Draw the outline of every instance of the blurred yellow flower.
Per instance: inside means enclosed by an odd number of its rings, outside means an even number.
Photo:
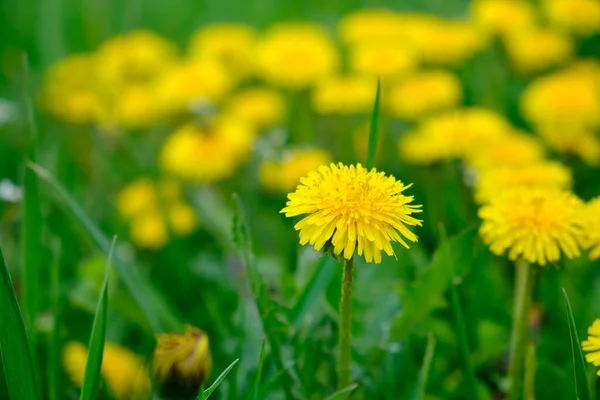
[[[107,111],[106,120],[99,119],[98,123],[110,126],[113,125],[121,126],[125,128],[144,128],[154,125],[160,121],[160,110],[157,103],[158,100],[156,88],[152,85],[144,84],[134,84],[123,87],[122,91],[115,96],[113,109]]]
[[[416,120],[424,117],[428,114],[458,106],[462,100],[462,91],[460,80],[451,72],[440,70],[427,71],[419,72],[400,81],[391,88],[387,98],[388,107],[394,115],[401,119]]]
[[[300,243],[304,245],[310,243],[316,250],[320,250],[325,246],[332,248],[335,255],[342,255],[346,259],[351,259],[356,249],[359,256],[364,255],[367,262],[381,263],[381,251],[391,256],[395,254],[390,242],[399,242],[408,249],[408,244],[400,235],[412,242],[417,242],[417,236],[405,226],[421,226],[421,221],[410,215],[422,211],[419,205],[411,205],[414,196],[405,196],[401,193],[409,187],[396,179],[374,169],[368,171],[359,164],[349,166],[333,163],[328,166],[324,165],[302,178],[295,192],[288,194],[288,201],[285,208],[280,211],[288,217],[309,214],[295,225],[295,229],[300,231]]]
[[[474,149],[466,154],[465,159],[467,166],[480,170],[503,167],[517,167],[540,163],[543,161],[546,151],[541,142],[533,136],[523,133],[519,133],[515,132],[494,140],[485,145]]]
[[[168,240],[168,231],[165,219],[159,210],[154,209],[144,213],[136,215],[130,222],[130,233],[129,235],[132,242],[139,247],[153,250],[157,250],[165,246]]]
[[[479,108],[465,108],[444,113],[426,120],[414,131],[403,134],[399,142],[400,155],[406,161],[418,164],[427,164],[448,159],[464,157],[470,152],[504,136],[513,130],[510,124],[500,115],[490,110]]]
[[[558,152],[563,153],[576,155],[589,165],[600,165],[600,140],[594,132],[588,129],[581,129],[577,128],[569,129],[568,127],[551,129],[546,127],[538,131],[539,136],[543,139],[548,146]]]
[[[321,149],[307,148],[297,149],[286,152],[281,160],[273,161],[264,161],[260,166],[260,181],[263,187],[270,191],[287,193],[297,187],[301,178],[305,176],[311,171],[318,169],[319,166],[331,163],[333,157],[326,151]]]
[[[180,179],[195,182],[212,182],[228,178],[232,175],[240,164],[247,159],[251,151],[255,136],[255,132],[245,123],[229,118],[221,118],[214,121],[206,121],[204,125],[191,123],[182,126],[164,140],[160,154],[159,164],[164,171]]]
[[[584,238],[583,243],[585,248],[590,250],[589,256],[592,261],[600,258],[600,197],[596,197],[586,204],[583,210],[582,219],[584,230]]]
[[[570,38],[559,32],[547,29],[539,28],[531,28],[512,32],[507,34],[504,41],[509,58],[512,64],[519,72],[527,74],[540,72],[552,67],[565,63],[573,56],[574,50],[574,45]]]
[[[151,385],[146,367],[142,359],[138,356],[127,349],[111,342],[105,342],[104,349],[101,372],[106,382],[118,400],[140,399],[145,398],[151,393]],[[82,388],[85,373],[85,369],[88,355],[88,350],[83,344],[76,342],[69,342],[64,346],[62,357],[63,365],[67,374],[73,383]]]
[[[344,115],[366,113],[372,109],[375,98],[376,88],[376,82],[374,79],[362,76],[333,76],[319,82],[313,92],[312,102],[316,111],[322,114],[340,114]]]
[[[489,203],[480,208],[478,215],[483,220],[479,233],[483,240],[494,254],[499,255],[508,250],[510,260],[521,258],[529,262],[544,265],[548,262],[558,262],[562,251],[568,258],[574,258],[580,254],[578,243],[581,239],[582,233],[580,222],[580,213],[583,205],[582,201],[570,192],[555,190],[534,190],[520,189],[496,194]]]
[[[525,0],[476,0],[471,3],[471,14],[475,23],[491,33],[502,35],[534,26],[536,18],[535,10],[532,4]]]
[[[597,367],[600,366],[600,319],[596,319],[588,329],[588,339],[581,342],[582,350],[590,353],[586,354],[585,357],[587,362],[592,364]],[[600,369],[597,373],[600,377]]]
[[[482,171],[476,184],[475,191],[475,200],[479,203],[485,203],[493,200],[500,192],[508,190],[521,190],[537,188],[544,189],[566,189],[570,187],[572,183],[572,175],[570,170],[562,164],[552,161],[547,161],[531,165],[512,167],[502,167],[490,169]]]
[[[189,205],[182,201],[178,201],[168,207],[168,219],[169,225],[173,233],[182,236],[187,235],[194,231],[197,225],[197,220],[194,209]]]
[[[289,22],[276,25],[267,32],[259,43],[257,51],[259,74],[271,83],[292,89],[301,89],[307,87],[322,78],[334,72],[337,68],[339,60],[338,51],[325,31],[318,25],[307,22]]]
[[[551,25],[579,36],[590,36],[596,33],[600,32],[600,3],[596,0],[541,0],[542,9]]]
[[[166,398],[195,398],[203,382],[209,377],[212,367],[212,360],[210,352],[208,337],[204,331],[188,325],[184,334],[171,333],[157,335],[157,343],[153,355],[152,366],[154,379],[159,393]]]
[[[210,105],[222,99],[230,90],[233,84],[231,77],[227,75],[226,70],[219,63],[206,59],[204,60],[189,60],[173,66],[164,76],[159,85],[159,101],[162,108],[167,112],[179,112],[192,109],[197,105],[201,106],[205,104]]]
[[[233,94],[225,108],[224,114],[240,119],[252,125],[258,130],[269,128],[276,126],[282,122],[286,114],[286,103],[282,94],[275,90],[265,87],[250,87]]]
[[[383,81],[401,76],[415,69],[417,65],[417,60],[413,50],[402,41],[381,40],[379,41],[363,41],[352,45],[349,49],[349,62],[351,70],[356,73],[373,77],[374,78],[380,77]]]
[[[158,207],[158,200],[154,182],[147,178],[141,178],[127,185],[117,194],[116,205],[120,214],[124,219],[129,220],[138,215],[143,214]]]
[[[256,42],[256,33],[253,28],[245,25],[228,23],[207,25],[197,30],[192,36],[190,40],[188,49],[192,58],[216,60],[223,65],[228,72],[237,78],[243,78],[247,77],[253,73],[255,48]]]
[[[404,33],[402,21],[402,17],[394,11],[382,9],[362,9],[349,14],[341,18],[338,24],[338,29],[339,35],[343,42],[350,44],[358,42],[367,41],[374,42],[382,40],[397,39],[401,38]]]

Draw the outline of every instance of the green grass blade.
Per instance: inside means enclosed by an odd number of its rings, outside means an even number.
[[[212,393],[213,393],[226,377],[233,368],[238,362],[239,358],[233,361],[217,378],[211,386],[207,390],[202,390],[196,400],[205,400],[209,398]]]
[[[51,400],[59,400],[60,396],[61,356],[61,349],[60,328],[62,323],[62,319],[60,299],[60,280],[61,276],[60,265],[60,257],[61,247],[57,240],[53,248],[54,259],[51,267],[50,290],[50,298],[52,313],[54,321],[50,337],[48,360],[48,398]]]
[[[574,367],[574,377],[576,393],[576,398],[579,400],[590,400],[591,398],[590,391],[587,382],[585,358],[582,351],[575,321],[572,309],[566,290],[562,288],[566,307],[570,336]]]
[[[136,266],[123,262],[115,253],[114,262],[114,267],[133,298],[144,314],[155,333],[180,330],[183,325],[162,296],[140,272]],[[96,226],[67,191],[49,172],[37,164],[29,163],[28,166],[37,174],[39,178],[50,186],[66,208],[82,226],[96,244],[103,252],[108,253],[110,246],[110,241]]]
[[[452,306],[456,322],[456,330],[458,338],[458,342],[463,360],[465,369],[465,373],[467,381],[471,394],[470,399],[478,399],[477,388],[477,381],[474,368],[472,364],[470,356],[471,352],[469,347],[466,328],[466,324],[462,307],[459,296],[458,289],[459,282],[456,279],[451,285]]]
[[[424,400],[426,391],[426,386],[430,370],[431,365],[435,351],[436,341],[432,333],[429,333],[424,357],[422,365],[419,373],[417,390],[416,390],[414,398],[416,400]]]
[[[104,281],[103,282],[97,307],[94,318],[90,340],[83,384],[80,396],[80,400],[92,400],[96,398],[101,380],[101,370],[105,338],[108,303],[108,279],[111,266],[112,258],[116,241],[116,237],[114,237],[109,250],[105,271]]]
[[[261,351],[260,355],[258,368],[253,391],[251,398],[253,400],[259,400],[259,392],[261,384],[262,378],[262,374],[265,356],[265,346],[266,340],[263,340],[261,347]]]
[[[370,128],[368,146],[368,150],[366,164],[366,169],[369,170],[373,167],[374,163],[374,159],[376,154],[378,141],[378,129],[380,101],[380,81],[378,78],[376,92],[370,124]]]
[[[36,374],[24,324],[12,281],[0,247],[0,322],[0,363],[3,367],[4,377],[8,388],[9,398],[16,400],[35,400],[40,399]]]
[[[332,394],[325,398],[325,400],[340,400],[349,398],[349,397],[354,390],[358,387],[358,384],[354,383]]]

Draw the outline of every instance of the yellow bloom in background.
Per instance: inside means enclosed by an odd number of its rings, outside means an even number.
[[[585,357],[587,362],[592,364],[597,367],[600,366],[600,319],[596,319],[588,329],[588,339],[581,342],[582,350],[590,353],[586,354]],[[600,370],[596,372],[600,377]]]
[[[572,184],[572,175],[570,170],[559,162],[548,161],[526,166],[516,167],[502,167],[490,169],[482,171],[475,188],[475,200],[480,203],[492,201],[500,192],[508,190],[523,190],[536,188],[545,189],[568,189]]]
[[[420,72],[410,76],[394,85],[387,96],[388,107],[393,114],[401,119],[414,120],[420,119],[429,114],[457,106],[462,102],[462,89],[460,81],[453,73],[441,70],[432,70]]]
[[[417,236],[405,226],[420,226],[422,222],[411,215],[422,211],[419,205],[411,205],[414,196],[405,196],[401,193],[409,187],[396,179],[374,169],[368,171],[359,164],[348,166],[333,163],[328,166],[322,166],[302,178],[295,192],[288,194],[288,201],[285,208],[280,211],[288,217],[309,214],[295,225],[295,229],[300,231],[300,243],[304,245],[310,243],[316,250],[320,250],[326,245],[333,248],[334,255],[342,255],[346,259],[351,259],[356,249],[359,256],[364,255],[367,262],[381,263],[381,251],[391,256],[395,254],[390,242],[398,242],[408,248],[408,244],[400,235],[412,242],[417,242]]]
[[[224,114],[247,122],[259,130],[270,128],[279,125],[283,120],[286,115],[286,103],[282,94],[275,90],[265,87],[250,87],[235,93],[229,98],[229,102],[225,108]]]
[[[159,210],[153,210],[135,216],[130,222],[130,233],[129,235],[132,242],[139,247],[153,250],[157,250],[165,246],[168,240],[168,229],[165,219]]]
[[[99,124],[111,125],[115,124],[127,128],[143,128],[151,126],[158,123],[161,119],[160,112],[157,102],[158,100],[156,86],[145,84],[132,84],[124,87],[120,93],[115,96],[113,109],[107,111],[106,120],[99,120]]]
[[[354,44],[349,50],[349,62],[351,70],[356,73],[373,77],[374,78],[380,77],[383,81],[401,76],[415,70],[418,62],[414,52],[405,42],[399,40],[393,41],[382,41],[365,41]]]
[[[117,208],[120,214],[124,219],[129,220],[138,215],[145,213],[158,207],[158,199],[154,182],[147,178],[142,178],[131,183],[126,186],[117,194],[116,203]]]
[[[203,382],[209,377],[212,367],[212,362],[209,345],[209,339],[205,332],[192,326],[187,326],[184,334],[171,333],[157,335],[157,344],[153,354],[152,367],[155,384],[161,396],[168,398],[195,398]]]
[[[590,165],[600,165],[600,140],[594,132],[588,129],[583,129],[575,128],[573,129],[556,127],[554,128],[544,128],[537,132],[539,135],[549,147],[560,153],[570,154],[578,156],[585,162]]]
[[[600,32],[600,3],[596,0],[543,0],[541,3],[543,12],[551,25],[570,33],[580,36],[590,36],[596,33]]]
[[[540,72],[552,67],[565,63],[574,55],[574,46],[572,40],[568,37],[560,32],[541,28],[534,28],[517,31],[514,31],[506,35],[504,43],[510,60],[517,71],[527,74]]]
[[[379,9],[362,9],[349,14],[341,18],[338,24],[338,29],[339,35],[343,42],[350,44],[358,42],[367,41],[375,42],[381,40],[398,39],[402,37],[404,33],[401,15],[391,10]]]
[[[463,157],[471,151],[479,148],[510,133],[512,128],[507,120],[493,111],[480,108],[465,108],[444,113],[426,120],[414,131],[405,134],[400,138],[399,145],[401,157],[409,162],[426,164],[450,159]]]
[[[584,229],[584,238],[583,242],[586,249],[590,249],[589,257],[593,260],[600,258],[600,197],[596,197],[587,203],[583,209],[582,218]]]
[[[164,171],[180,179],[193,182],[212,182],[228,178],[233,175],[238,166],[250,156],[256,133],[245,123],[229,118],[221,118],[215,121],[207,121],[204,125],[192,123],[185,124],[167,137],[163,143],[159,159],[159,164]]]
[[[367,113],[372,109],[376,91],[376,80],[367,77],[354,75],[356,76],[334,76],[320,81],[314,89],[312,99],[313,105],[316,111],[322,114],[340,114],[345,115]]]
[[[511,261],[521,257],[529,262],[544,265],[548,262],[558,262],[562,252],[569,258],[574,258],[580,254],[578,243],[583,233],[580,223],[580,213],[583,206],[582,201],[570,192],[555,190],[532,190],[522,189],[498,193],[491,199],[490,203],[480,208],[478,215],[483,220],[479,233],[483,240],[494,254],[499,255],[507,251]]]
[[[173,233],[180,236],[184,236],[189,234],[194,231],[197,226],[197,218],[194,209],[186,203],[182,201],[178,201],[168,207],[168,219],[169,225]]]
[[[255,48],[256,42],[256,33],[253,28],[240,24],[225,23],[221,24],[213,24],[205,26],[197,30],[192,36],[189,42],[188,51],[192,58],[216,60],[223,65],[228,72],[239,78],[243,78],[247,77],[253,73]]]
[[[231,77],[227,75],[226,70],[218,63],[214,61],[205,59],[207,60],[189,60],[173,66],[163,78],[159,84],[159,101],[162,108],[167,112],[175,112],[188,111],[197,106],[210,105],[221,100],[230,90],[233,85]]]
[[[299,183],[301,178],[305,176],[311,171],[318,169],[319,166],[331,163],[333,157],[327,151],[320,149],[306,148],[304,149],[297,149],[286,152],[281,160],[273,161],[275,160],[264,161],[260,166],[259,174],[261,186],[270,191],[286,193],[296,188]]]
[[[515,132],[492,141],[486,145],[480,147],[474,148],[466,154],[465,159],[468,166],[477,170],[486,170],[491,168],[508,167],[518,167],[541,163],[545,156],[546,150],[540,141],[536,138],[528,134]]]
[[[318,80],[334,72],[338,68],[339,56],[338,51],[324,29],[316,24],[305,22],[290,22],[276,25],[269,29],[259,43],[257,51],[259,74],[271,83],[290,89],[301,89],[309,86]]]
[[[475,23],[487,31],[495,34],[502,35],[528,28],[535,24],[536,14],[533,5],[525,0],[476,0],[471,3],[471,8],[470,13]]]
[[[104,378],[117,399],[122,400],[139,399],[146,398],[151,392],[151,384],[149,379],[147,370],[142,358],[125,348],[110,342],[106,342],[104,346],[104,351],[101,371]],[[83,344],[76,342],[69,342],[64,346],[62,357],[63,365],[67,374],[70,378],[72,382],[81,388],[84,380],[85,370],[88,354],[88,350]]]

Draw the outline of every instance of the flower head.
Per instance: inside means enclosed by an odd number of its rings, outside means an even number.
[[[596,319],[588,329],[588,339],[583,341],[581,344],[582,346],[582,350],[590,353],[586,354],[585,357],[587,362],[592,364],[597,367],[600,366],[600,319]],[[600,376],[600,370],[596,373]]]
[[[533,6],[529,2],[521,0],[476,0],[471,3],[471,14],[476,24],[493,33],[502,35],[517,30],[530,27],[535,24],[535,11]]]
[[[157,335],[157,344],[153,354],[152,365],[154,380],[157,387],[162,396],[167,397],[185,398],[197,395],[201,385],[209,377],[212,366],[208,337],[205,332],[195,327],[187,326],[184,334],[172,333]]]
[[[494,254],[499,255],[508,250],[508,255],[511,260],[515,260],[520,257],[529,262],[544,265],[548,262],[557,262],[563,252],[570,259],[580,254],[579,245],[583,231],[580,222],[580,213],[583,205],[582,201],[570,192],[550,189],[522,189],[503,192],[494,197],[489,203],[480,208],[478,215],[483,220],[479,233],[483,240]]]
[[[571,154],[579,157],[588,164],[592,165],[596,165],[600,164],[600,140],[594,132],[588,129],[575,128],[562,127],[564,128],[550,127],[543,127],[538,132],[539,136],[543,139],[547,146],[560,153]]]
[[[583,242],[585,248],[591,249],[589,256],[593,260],[600,258],[600,197],[596,197],[586,204],[583,210],[582,219],[584,226],[585,233]]]
[[[305,176],[311,171],[316,170],[319,166],[328,164],[332,161],[332,157],[327,151],[320,149],[306,148],[288,151],[281,160],[273,161],[271,160],[263,162],[260,167],[260,182],[267,190],[286,193],[295,188],[299,183],[301,178]]]
[[[349,50],[349,61],[351,70],[356,73],[373,77],[379,77],[383,80],[394,78],[401,76],[415,69],[417,65],[417,59],[414,52],[404,41],[398,40],[383,40],[379,41],[362,41],[353,45]]]
[[[381,251],[391,256],[395,254],[390,242],[398,242],[408,248],[408,244],[399,234],[409,241],[416,242],[418,237],[405,226],[421,226],[421,221],[410,215],[421,211],[420,206],[410,204],[414,196],[406,196],[401,193],[409,187],[394,178],[374,169],[368,171],[359,164],[348,166],[333,163],[328,166],[322,166],[302,178],[295,192],[288,195],[288,201],[285,208],[280,211],[288,217],[309,214],[295,225],[295,229],[300,231],[300,243],[304,245],[310,243],[316,250],[320,250],[327,244],[332,246],[334,255],[342,255],[346,259],[351,259],[356,249],[359,256],[364,255],[367,262],[381,263]]]
[[[523,133],[519,133],[515,132],[491,141],[487,144],[476,148],[466,154],[465,159],[468,166],[481,171],[489,169],[507,167],[521,167],[542,162],[546,151],[541,142],[533,136]]]
[[[375,97],[376,83],[374,79],[361,76],[334,76],[321,81],[318,83],[313,92],[313,103],[317,112],[324,114],[358,114],[368,112],[371,108]]]
[[[338,27],[340,37],[346,43],[351,44],[367,40],[372,41],[395,39],[401,38],[404,33],[401,15],[390,10],[378,9],[368,9],[354,12],[343,17],[340,21]]]
[[[286,112],[286,104],[282,95],[277,91],[264,87],[251,87],[233,94],[230,98],[224,113],[249,123],[259,130],[273,127],[282,122]]]
[[[144,398],[150,393],[151,386],[147,371],[142,358],[133,353],[129,350],[116,344],[107,341],[104,346],[104,351],[101,370],[103,376],[111,390],[119,400],[126,400]],[[83,344],[76,342],[68,342],[63,349],[62,359],[64,367],[72,382],[79,387],[82,387],[85,374],[85,370],[88,354],[88,350]]]
[[[600,31],[600,3],[596,0],[545,0],[541,2],[543,10],[551,25],[579,36],[589,36]]]
[[[565,35],[559,32],[547,29],[537,28],[531,28],[512,32],[506,35],[504,41],[510,60],[517,71],[526,74],[541,72],[551,67],[563,64],[571,58],[574,52],[574,46],[572,40]]]

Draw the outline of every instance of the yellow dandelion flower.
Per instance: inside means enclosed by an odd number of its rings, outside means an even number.
[[[494,254],[499,255],[507,251],[511,261],[521,257],[528,262],[544,265],[548,262],[558,262],[562,252],[569,258],[574,258],[580,254],[578,243],[581,239],[582,231],[580,224],[580,213],[583,205],[582,201],[570,192],[555,190],[534,190],[522,190],[506,191],[495,196],[490,203],[480,208],[478,215],[483,220],[479,233],[483,240]]]
[[[534,28],[517,31],[513,31],[505,36],[505,45],[510,61],[517,71],[526,74],[537,73],[566,62],[574,55],[574,45],[571,39],[565,35],[559,32],[547,29],[539,28]]]
[[[493,111],[479,108],[467,108],[448,112],[428,119],[419,126],[416,131],[406,133],[400,138],[399,145],[401,157],[408,162],[426,164],[449,159],[465,157],[470,152],[504,136],[511,132],[512,128],[506,119]]]
[[[224,114],[229,115],[249,123],[260,130],[276,126],[282,122],[286,114],[286,103],[282,94],[275,90],[264,87],[251,87],[238,92],[234,94],[230,97],[229,102],[225,109]]]
[[[471,3],[471,15],[476,24],[491,33],[502,35],[533,26],[535,23],[536,17],[534,8],[532,4],[526,1],[520,0],[476,0]]]
[[[465,160],[468,166],[480,170],[484,170],[492,168],[507,167],[518,167],[540,163],[544,158],[546,151],[541,142],[533,136],[523,133],[519,133],[515,132],[494,140],[486,145],[476,148],[466,154]]]
[[[415,69],[417,65],[417,59],[413,50],[402,41],[385,41],[364,41],[354,44],[349,50],[349,61],[351,70],[356,73],[373,77],[380,77],[383,81],[401,76]]]
[[[414,120],[420,119],[429,114],[451,108],[459,105],[462,100],[462,88],[459,80],[455,75],[450,72],[439,70],[432,70],[417,73],[406,78],[400,81],[391,88],[387,98],[388,107],[393,114],[401,119]]]
[[[596,33],[600,32],[600,3],[596,0],[545,0],[541,2],[544,12],[551,25],[579,36],[590,36]]]
[[[195,182],[213,182],[230,177],[241,163],[246,160],[251,151],[255,136],[254,132],[248,125],[236,120],[228,118],[221,118],[215,121],[209,121],[203,126],[192,123],[182,126],[165,139],[160,153],[159,164],[166,172],[183,180]]]
[[[306,22],[291,22],[279,24],[273,27],[268,31],[259,43],[257,51],[259,73],[271,83],[292,89],[301,89],[334,72],[337,68],[339,60],[338,51],[325,31],[318,25]]]
[[[157,250],[165,246],[168,240],[168,234],[167,225],[165,219],[158,209],[154,209],[134,217],[130,222],[130,240],[136,245],[142,248],[153,250]]]
[[[304,149],[297,149],[286,152],[281,160],[273,161],[266,161],[261,163],[259,173],[261,185],[269,191],[286,193],[295,188],[299,183],[301,178],[305,176],[311,171],[316,170],[319,166],[329,164],[332,160],[332,156],[326,151],[321,149],[308,148]]]
[[[154,125],[160,121],[160,110],[157,104],[157,92],[155,87],[147,84],[135,84],[124,87],[118,94],[115,99],[115,103],[112,112],[108,112],[107,119],[98,121],[100,124],[109,125],[113,124],[127,128],[145,128]]]
[[[188,49],[191,57],[195,58],[216,60],[223,65],[228,72],[239,78],[245,78],[253,73],[255,44],[256,44],[256,33],[253,28],[245,25],[228,23],[221,24],[213,24],[205,26],[197,30],[192,36],[190,40]]]
[[[570,170],[559,162],[548,161],[530,165],[514,167],[504,167],[494,168],[482,171],[476,184],[475,191],[475,200],[480,203],[484,203],[492,200],[497,196],[499,192],[507,190],[518,190],[531,188],[550,189],[568,189],[572,184],[572,175]]]
[[[142,178],[131,183],[126,186],[117,194],[116,205],[120,214],[124,219],[129,220],[136,216],[157,208],[158,200],[154,183],[149,178]]]
[[[332,247],[335,255],[342,255],[347,260],[352,258],[356,249],[359,256],[364,255],[367,262],[381,263],[381,251],[391,256],[395,254],[390,242],[399,242],[408,249],[408,245],[401,235],[409,241],[416,242],[418,237],[405,226],[421,226],[421,221],[410,215],[422,211],[419,206],[410,204],[413,200],[413,196],[406,196],[401,193],[409,187],[396,179],[374,169],[368,171],[359,164],[348,166],[333,163],[328,166],[323,166],[302,178],[295,192],[288,194],[288,201],[285,208],[280,211],[288,217],[309,214],[295,225],[295,229],[300,231],[300,243],[304,245],[310,243],[317,250],[321,250],[326,244]]]
[[[111,342],[106,342],[104,346],[104,351],[101,370],[103,376],[111,390],[119,400],[126,400],[142,398],[146,398],[151,392],[151,384],[149,379],[147,370],[142,359],[138,356],[127,349]],[[88,354],[88,350],[83,344],[76,342],[68,342],[63,349],[62,359],[65,370],[73,383],[79,387],[82,387],[85,374],[85,370]]]
[[[543,139],[548,146],[558,152],[575,155],[579,157],[585,162],[590,165],[596,165],[600,164],[600,138],[597,137],[594,132],[588,129],[584,129],[563,127],[558,128],[544,127],[538,131],[539,136]]]
[[[583,211],[582,217],[585,233],[583,242],[585,248],[590,249],[589,257],[593,260],[600,258],[600,197],[596,197],[587,203]]]
[[[581,342],[582,350],[590,353],[586,354],[585,357],[587,362],[596,366],[600,366],[600,319],[596,319],[588,329],[588,339]],[[596,373],[600,376],[600,370]]]
[[[168,222],[172,232],[180,236],[184,236],[189,234],[194,231],[197,225],[197,219],[193,207],[182,201],[178,201],[168,207]]]
[[[402,17],[397,13],[390,10],[378,9],[365,9],[356,11],[341,18],[338,25],[338,31],[341,38],[344,42],[350,44],[358,42],[367,41],[374,42],[382,40],[396,39],[401,38],[404,33],[402,21]]]
[[[357,114],[369,112],[372,108],[376,90],[376,80],[361,76],[333,76],[318,83],[313,92],[312,102],[316,111],[322,114]]]

